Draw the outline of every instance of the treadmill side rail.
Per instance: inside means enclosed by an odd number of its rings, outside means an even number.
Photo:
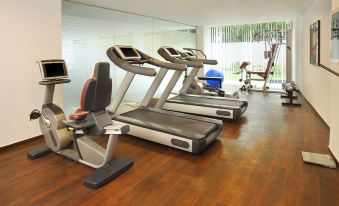
[[[130,135],[161,144],[171,147],[189,152],[195,154],[199,154],[206,150],[209,146],[213,144],[219,135],[222,131],[222,126],[219,127],[203,139],[195,139],[195,140],[184,138],[177,136],[149,129],[139,126],[134,125],[130,125],[130,129],[129,135]],[[180,144],[176,144],[179,143],[180,141]]]

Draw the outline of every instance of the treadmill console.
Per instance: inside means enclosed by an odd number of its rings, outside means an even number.
[[[187,54],[189,57],[195,57],[195,56],[192,52],[188,51],[183,53]]]
[[[117,46],[114,46],[115,51],[118,53],[121,58],[122,59],[128,61],[137,61],[141,60],[141,56],[140,55],[135,48],[131,47],[133,46],[115,45]]]
[[[55,59],[51,60],[41,60],[37,62],[39,65],[40,71],[42,78],[43,81],[55,80],[60,79],[67,79],[68,75],[66,64],[64,60],[58,60]]]
[[[175,49],[172,47],[162,47],[162,48],[166,53],[172,57],[176,58],[177,57],[181,57],[180,53]]]

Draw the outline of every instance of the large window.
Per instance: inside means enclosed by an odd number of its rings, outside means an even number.
[[[117,90],[126,72],[113,65],[106,55],[106,50],[115,44],[127,45],[131,45],[150,55],[162,59],[157,53],[158,48],[162,46],[173,46],[178,48],[189,47],[196,48],[196,27],[188,25],[142,16],[101,8],[65,1],[63,1],[62,30],[62,50],[63,58],[67,61],[70,77],[72,82],[64,86],[64,103],[66,113],[73,112],[75,108],[79,107],[79,100],[82,87],[84,83],[92,74],[96,62],[105,61],[111,63],[111,75],[113,82],[113,90],[112,99]],[[137,75],[134,80],[125,97],[125,101],[130,102],[137,102],[141,101],[154,78]],[[171,76],[172,72],[169,72],[158,91],[160,93],[165,87]]]
[[[265,70],[267,61],[264,57],[264,51],[269,49],[270,45],[263,39],[258,39],[254,41],[253,36],[256,32],[283,30],[287,30],[292,29],[292,22],[275,22],[255,24],[221,26],[211,27],[210,30],[209,52],[210,58],[217,59],[219,64],[216,68],[224,72],[225,82],[229,84],[240,84],[239,80],[240,76],[236,73],[239,69],[240,64],[244,61],[251,61],[250,69],[255,70]],[[286,46],[283,44],[280,48],[275,65],[273,68],[274,74],[270,79],[270,83],[276,86],[286,80]],[[283,42],[287,41],[283,38]]]

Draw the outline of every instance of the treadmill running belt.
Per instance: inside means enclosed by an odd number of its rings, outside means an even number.
[[[182,102],[182,103],[195,105],[199,105],[204,106],[204,105],[208,106],[212,105],[224,107],[238,107],[240,108],[247,105],[245,101],[231,100],[226,99],[208,98],[201,97],[187,96],[176,96],[166,100],[170,102],[172,101],[170,100],[174,100],[173,102],[179,101],[178,102],[178,103]]]
[[[217,124],[201,121],[195,120],[187,118],[170,115],[143,109],[140,108],[114,117],[114,120],[121,121],[126,123],[135,125],[171,134],[184,137],[190,139],[201,139],[207,136],[217,128]]]

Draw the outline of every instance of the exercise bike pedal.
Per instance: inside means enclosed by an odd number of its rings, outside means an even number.
[[[30,115],[30,121],[33,120],[37,119],[41,117],[41,113],[38,109],[34,109],[30,114],[29,117]]]

